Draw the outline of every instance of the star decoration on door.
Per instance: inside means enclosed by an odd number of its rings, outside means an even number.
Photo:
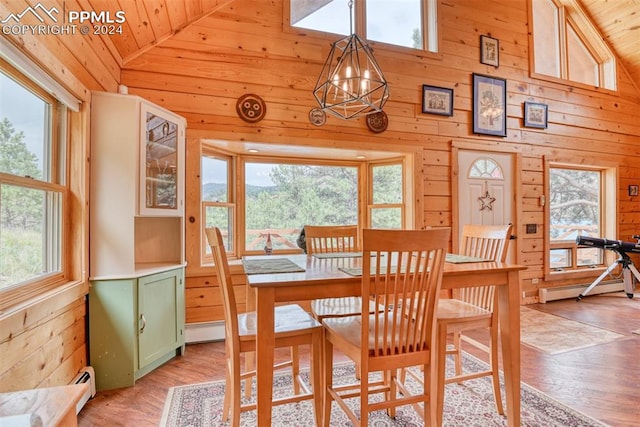
[[[485,210],[485,209],[491,211],[492,211],[493,203],[494,203],[496,199],[495,197],[491,197],[488,191],[485,191],[485,192],[484,196],[480,197],[478,197],[478,199],[481,203],[480,211]]]

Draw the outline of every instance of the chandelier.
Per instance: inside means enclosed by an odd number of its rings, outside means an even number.
[[[387,83],[373,55],[373,51],[358,35],[353,32],[352,23],[352,11],[353,1],[349,1],[350,17],[350,36],[345,37],[333,43],[329,54],[314,89],[314,95],[322,110],[343,119],[350,119],[381,111],[389,96]]]

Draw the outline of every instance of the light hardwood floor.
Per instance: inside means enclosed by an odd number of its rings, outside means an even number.
[[[526,345],[522,345],[522,380],[567,405],[612,426],[637,426],[640,415],[640,336],[631,332],[640,330],[640,298],[629,299],[622,294],[605,296],[587,296],[580,303],[572,299],[532,305],[528,307],[620,333],[626,336],[617,341],[554,355],[548,355]],[[188,345],[185,356],[175,358],[138,381],[134,387],[100,392],[86,404],[79,416],[79,426],[157,426],[161,417],[167,390],[172,386],[224,379],[224,348],[221,342]]]

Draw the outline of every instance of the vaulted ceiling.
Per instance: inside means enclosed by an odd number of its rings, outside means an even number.
[[[187,26],[226,6],[235,0],[147,0],[143,1],[129,0],[88,0],[94,10],[108,10],[113,11],[124,10],[126,14],[126,26],[121,37],[113,37],[109,40],[123,65],[154,46],[163,42]],[[578,0],[606,41],[618,57],[622,65],[638,88],[640,88],[640,0]]]

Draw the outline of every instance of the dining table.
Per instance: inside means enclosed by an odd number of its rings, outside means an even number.
[[[274,308],[278,302],[308,301],[312,299],[357,296],[361,295],[361,276],[352,273],[362,266],[362,257],[352,253],[323,256],[298,254],[290,255],[269,255],[247,256],[243,258],[249,291],[253,291],[255,298],[247,298],[249,308],[255,303],[258,330],[256,340],[256,376],[257,388],[256,405],[258,426],[271,426],[271,409],[274,355]],[[507,426],[520,426],[520,303],[519,274],[526,266],[510,263],[467,259],[463,257],[448,254],[444,267],[441,290],[450,290],[458,288],[491,285],[496,285],[498,297],[498,310],[505,390]],[[444,369],[445,360],[437,360],[438,369]]]

